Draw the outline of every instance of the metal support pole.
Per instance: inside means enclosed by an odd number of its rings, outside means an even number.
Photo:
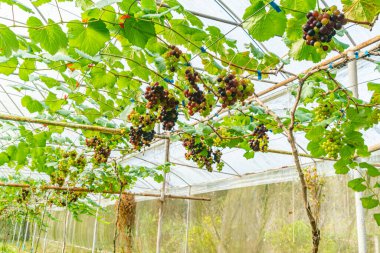
[[[48,232],[48,228],[47,226],[44,238],[43,249],[43,253],[47,252],[46,251],[47,238]]]
[[[186,221],[186,231],[185,248],[185,253],[188,253],[189,249],[188,247],[189,231],[190,215],[191,204],[190,200],[187,200],[187,204]],[[191,186],[189,186],[189,197],[191,194]]]
[[[16,220],[15,225],[12,238],[11,244],[13,245],[15,237],[16,237],[17,227],[18,223]]]
[[[18,247],[19,246],[19,242],[21,237],[22,228],[25,220],[20,223],[20,228],[17,240],[16,246]]]
[[[373,236],[374,244],[374,253],[380,253],[379,244],[378,236],[376,235]]]
[[[66,213],[65,220],[64,229],[64,233],[63,244],[61,252],[64,253],[65,253],[66,246],[67,232],[68,222],[70,213],[68,207],[66,207]]]
[[[22,250],[25,250],[26,237],[27,237],[29,226],[29,221],[27,221],[26,227],[24,235],[24,238],[22,246]]]
[[[99,208],[101,207],[98,207],[96,212],[95,219],[93,235],[92,252],[93,253],[97,252],[96,251],[96,244],[97,234],[98,222]],[[100,206],[101,204],[101,196],[99,193],[98,205]]]
[[[36,222],[34,223],[33,234],[32,239],[31,252],[34,252],[34,248],[35,244],[34,246],[36,232],[37,228],[37,223]]]
[[[355,192],[355,199],[356,217],[357,229],[358,249],[358,253],[367,253],[366,236],[365,218],[364,209],[361,202],[361,198],[363,197],[363,192]],[[348,62],[347,67],[348,65],[348,71],[349,85],[354,97],[358,99],[358,87],[357,66],[357,62],[354,56],[354,51],[348,51],[348,57],[352,58],[352,61]],[[354,178],[361,177],[360,173],[355,170],[354,173]]]
[[[156,244],[156,253],[160,253],[161,240],[162,234],[162,224],[164,208],[165,194],[166,189],[167,175],[165,171],[163,174],[164,179],[162,185],[161,193],[159,210],[158,219],[157,239]],[[170,139],[166,139],[165,158],[165,162],[169,162],[169,155],[170,143]]]

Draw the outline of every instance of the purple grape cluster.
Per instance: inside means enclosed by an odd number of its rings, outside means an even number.
[[[307,45],[313,46],[317,48],[317,52],[327,51],[329,49],[328,44],[336,34],[336,30],[342,29],[343,25],[347,24],[347,20],[344,14],[339,11],[336,6],[332,6],[329,8],[323,9],[320,11],[317,10],[307,13],[306,18],[308,19],[307,23],[302,26],[304,34],[303,38],[306,42]]]

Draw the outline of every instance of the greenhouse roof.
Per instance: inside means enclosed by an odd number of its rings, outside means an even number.
[[[189,187],[202,187],[201,193],[207,191],[207,184],[214,185],[221,182],[217,189],[221,189],[235,187],[225,182],[248,175],[294,167],[294,162],[286,136],[279,134],[270,134],[269,150],[278,152],[256,153],[254,158],[248,160],[244,158],[244,150],[233,148],[223,149],[222,159],[225,164],[222,171],[210,173],[204,169],[200,169],[196,164],[185,159],[184,155],[185,150],[181,142],[174,142],[170,144],[169,161],[173,164],[167,183],[170,190]],[[247,50],[247,45],[252,44],[264,53],[271,52],[281,57],[286,64],[283,71],[262,80],[256,74],[250,77],[255,85],[256,92],[264,91],[273,85],[289,78],[293,73],[299,74],[316,64],[309,61],[296,61],[288,57],[289,49],[280,37],[274,37],[263,42],[256,41],[244,27],[243,17],[245,10],[252,4],[248,1],[205,0],[180,1],[180,3],[188,10],[200,18],[205,25],[218,27],[226,37],[236,40],[239,52]],[[42,101],[49,95],[49,91],[36,76],[24,81],[20,79],[20,73],[15,72],[8,76],[0,76],[1,83],[0,92],[0,112],[5,114],[23,116],[32,116],[28,110],[22,103],[22,98],[27,95],[38,101]],[[52,2],[36,7],[29,1],[23,0],[18,1],[32,10],[39,19],[47,21],[50,19],[68,21],[75,19],[81,19],[81,9],[75,6],[75,2]],[[157,166],[165,162],[165,140],[160,140],[144,151],[135,153],[122,158],[123,163],[127,164],[151,167]],[[358,60],[359,96],[361,100],[368,101],[372,94],[367,88],[367,82],[380,80],[379,72],[374,71],[379,56],[372,56],[368,59]],[[288,85],[279,88],[262,96],[270,108],[281,115],[287,115],[294,98],[291,93],[294,89],[293,82]],[[378,21],[370,31],[357,24],[353,24],[345,26],[345,32],[340,34],[339,40],[351,47],[358,45],[380,34],[380,25]],[[3,4],[0,8],[0,22],[9,26],[16,24],[21,26],[26,24],[29,16],[19,9]],[[0,143],[4,150],[10,145],[18,142],[18,124],[8,124],[4,122],[1,129]],[[307,141],[304,134],[298,133],[296,139],[300,152],[304,154],[300,161],[304,165],[309,165],[322,160],[311,158],[307,149]],[[150,178],[138,180],[133,191],[161,191],[161,185]],[[83,137],[79,131],[66,129],[59,138],[70,138],[77,149],[83,149]],[[379,145],[380,127],[378,126],[365,132],[365,141],[369,147]],[[337,68],[337,80],[349,88],[347,66]],[[49,70],[41,70],[37,75],[46,75],[64,83],[59,76]],[[122,114],[113,120],[117,125],[126,120],[126,114]],[[42,125],[25,123],[25,127],[29,129],[43,129]],[[28,38],[28,30],[15,28],[19,35]],[[199,58],[195,57],[192,61],[194,67],[203,68]],[[75,115],[74,109],[69,102],[62,108]],[[0,175],[5,175],[13,171],[3,165]],[[340,10],[342,6],[341,1],[328,1],[328,5],[336,4]],[[326,59],[339,55],[339,52],[330,51]],[[64,89],[56,89],[57,98],[65,93]],[[32,172],[36,178],[46,178],[46,175]],[[112,156],[120,158],[120,151],[113,151]],[[265,9],[273,8],[267,3]],[[372,47],[364,47],[363,52],[367,50]],[[100,5],[105,1],[101,1],[97,3]],[[30,173],[25,170],[22,174]],[[321,5],[326,3],[322,0]],[[210,191],[215,189],[210,187]]]

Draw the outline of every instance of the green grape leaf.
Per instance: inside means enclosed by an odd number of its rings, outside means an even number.
[[[350,168],[347,166],[351,163],[350,160],[344,159],[346,158],[340,158],[334,165],[334,167],[336,174],[347,174],[349,172]]]
[[[53,78],[45,76],[40,76],[41,81],[45,83],[48,88],[52,88],[55,87],[60,86],[60,82]]]
[[[0,74],[9,75],[13,73],[16,69],[17,68],[18,62],[17,58],[15,57],[10,58],[10,59],[3,57],[0,56]]]
[[[19,70],[19,76],[21,80],[25,81],[29,81],[29,75],[33,73],[34,72],[36,67],[35,64],[35,60],[31,59],[27,59],[20,65]]]
[[[22,106],[27,108],[30,113],[39,112],[43,110],[44,108],[42,104],[39,101],[35,100],[31,97],[27,95],[21,99],[21,102]]]
[[[296,41],[301,37],[303,33],[302,28],[303,23],[304,23],[302,19],[296,18],[290,18],[292,19],[288,19],[287,24],[286,33],[286,37],[291,41]]]
[[[357,21],[372,22],[376,16],[380,13],[380,1],[376,0],[342,0],[343,6],[343,11],[345,15],[346,18],[351,19]]]
[[[259,9],[255,8],[250,9],[246,9],[244,17],[248,17],[243,24],[243,27],[248,30],[248,31],[253,38],[259,41],[265,41],[275,36],[282,36],[285,32],[287,20],[284,12],[276,12],[274,9],[270,8],[268,12],[264,8],[260,7]]]
[[[290,43],[290,47],[289,56],[296,60],[307,60],[315,62],[319,62],[321,59],[326,57],[326,53],[322,52],[321,54],[317,53],[316,48],[312,46],[307,45],[304,40],[301,38],[294,42],[295,43]]]
[[[130,18],[125,20],[124,27],[123,32],[124,30],[124,35],[128,40],[128,41],[134,45],[144,48],[150,38],[156,36],[156,33],[155,28],[153,23],[148,21],[138,20],[134,18]]]
[[[34,17],[30,17],[27,21],[27,25],[29,26],[28,32],[32,41],[36,43],[40,43],[41,47],[52,55],[58,52],[58,50],[62,48],[66,48],[68,44],[66,34],[62,30],[60,26],[50,19],[48,21],[48,25],[44,26],[42,22],[38,18]]]
[[[147,10],[151,10],[155,11],[157,9],[156,5],[156,1],[154,0],[141,0],[141,6],[142,8]]]
[[[355,191],[360,192],[361,192],[367,189],[367,187],[362,183],[366,181],[362,178],[355,178],[357,179],[350,180],[348,183],[348,187],[349,187]]]
[[[4,163],[8,163],[9,161],[9,157],[7,153],[5,152],[1,152],[0,155],[0,166],[6,164]]]
[[[379,204],[379,200],[373,198],[373,196],[367,196],[369,197],[365,197],[361,198],[361,201],[364,208],[368,209],[372,209],[378,206]]]
[[[281,0],[280,2],[281,8],[282,6],[285,12],[293,15],[294,16],[301,17],[305,17],[306,13],[310,11],[310,10],[314,10],[316,6],[317,0]]]
[[[87,54],[93,56],[99,52],[105,45],[106,42],[110,39],[110,35],[109,31],[103,21],[97,20],[99,21],[90,20],[86,25],[79,21],[72,21],[67,25],[68,29],[69,45],[82,51]]]
[[[373,91],[373,93],[370,101],[372,102],[370,103],[380,103],[380,84],[371,82],[370,82],[368,83],[367,84],[368,90]]]
[[[374,218],[378,226],[380,226],[380,213],[375,213],[374,216]]]
[[[52,112],[55,112],[59,110],[65,104],[67,104],[67,101],[63,99],[58,99],[54,93],[50,92],[49,92],[48,96],[45,101],[46,105],[49,107]]]
[[[380,171],[375,167],[372,165],[365,162],[361,162],[363,163],[359,163],[359,166],[362,168],[366,168],[367,170],[367,174],[372,177],[376,177],[380,175]]]
[[[0,55],[3,55],[7,57],[10,57],[12,53],[12,51],[16,51],[19,49],[19,45],[18,41],[14,32],[12,31],[6,26],[2,24],[0,24]]]

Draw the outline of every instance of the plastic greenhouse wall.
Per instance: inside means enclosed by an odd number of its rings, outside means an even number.
[[[239,252],[311,252],[310,231],[302,205],[300,187],[298,181],[290,182],[242,188],[203,194],[211,198],[211,202],[191,201],[190,206],[190,213],[187,252],[186,248],[186,228],[187,200],[166,200],[163,227],[162,252],[222,253]],[[325,178],[320,216],[322,238],[321,245],[321,252],[356,252],[357,248],[355,206],[353,192],[347,187],[348,177],[335,176]],[[155,252],[158,214],[158,200],[137,202],[136,219],[136,224],[134,236],[134,252],[142,253]],[[80,216],[81,222],[74,221],[70,215],[68,223],[67,245],[66,252],[91,252],[95,217]],[[113,252],[113,242],[115,210],[113,206],[108,206],[105,212],[99,213],[99,218],[96,248],[98,252]],[[50,221],[45,252],[61,252],[64,232],[65,211],[53,213],[57,221]],[[374,252],[375,240],[379,240],[380,232],[375,223],[370,210],[366,212],[368,252]],[[6,234],[12,235],[12,226],[8,225],[6,229],[2,229],[2,241],[8,240]],[[42,232],[38,252],[43,252],[44,234]],[[31,240],[27,240],[25,251],[30,251]],[[29,226],[29,234],[32,235],[32,226]],[[117,252],[127,252],[120,247]]]

